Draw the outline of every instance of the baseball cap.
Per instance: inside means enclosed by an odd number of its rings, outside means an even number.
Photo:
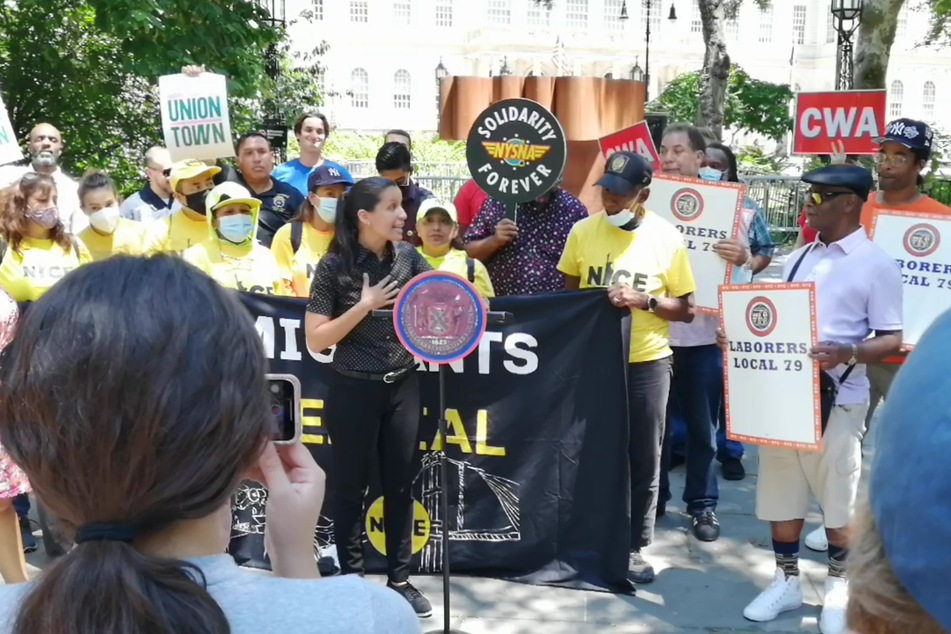
[[[444,211],[453,222],[458,222],[458,216],[456,206],[451,202],[444,202],[434,198],[430,198],[425,200],[421,203],[417,213],[417,222],[423,219],[430,211],[439,210]]]
[[[886,125],[884,136],[875,139],[876,144],[881,144],[887,141],[898,143],[908,148],[930,156],[932,150],[933,136],[933,130],[929,125],[921,121],[905,118],[901,118],[890,122]]]
[[[850,190],[864,200],[868,200],[868,195],[874,186],[871,172],[863,167],[855,165],[843,165],[837,164],[825,166],[807,173],[800,177],[802,181],[809,184],[843,187]]]
[[[641,188],[648,186],[652,179],[652,168],[649,162],[636,152],[622,151],[614,153],[608,157],[604,174],[596,184],[615,194],[622,195],[629,195]]]
[[[221,172],[221,168],[214,165],[209,165],[197,159],[186,159],[173,164],[169,175],[170,185],[173,191],[177,191],[177,186],[180,181],[197,177],[202,175],[215,176]]]
[[[889,563],[900,582],[921,607],[947,631],[951,631],[951,603],[947,596],[947,577],[951,564],[951,550],[947,546],[951,539],[951,473],[948,469],[948,457],[951,453],[951,375],[948,371],[951,351],[951,313],[946,312],[934,322],[919,341],[895,378],[876,424],[878,428],[874,461],[869,476],[869,494],[872,511]]]
[[[252,212],[259,210],[261,205],[261,201],[253,197],[247,188],[235,182],[227,181],[214,187],[206,196],[206,207],[209,211],[213,212],[225,206],[233,204],[245,204],[249,206]]]
[[[309,192],[314,192],[318,187],[337,185],[339,184],[351,186],[355,183],[336,167],[323,164],[312,169],[308,176],[307,185]]]

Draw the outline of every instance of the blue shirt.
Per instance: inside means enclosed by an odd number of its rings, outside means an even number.
[[[302,164],[298,158],[279,165],[273,170],[271,178],[283,182],[295,188],[305,197],[308,195],[307,186],[308,175],[313,169]],[[325,159],[322,164],[328,167],[334,168],[338,170],[344,178],[354,181],[349,171],[341,165],[333,161]]]
[[[743,206],[744,212],[748,214],[752,213],[749,224],[749,232],[748,236],[750,251],[753,256],[762,255],[772,257],[776,248],[770,234],[763,209],[753,200],[745,196]],[[731,283],[736,284],[750,283],[753,277],[752,272],[744,267],[734,266]]]

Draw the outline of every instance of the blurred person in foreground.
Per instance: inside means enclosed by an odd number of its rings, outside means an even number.
[[[258,634],[262,632],[419,632],[418,620],[402,599],[393,592],[353,576],[319,581],[312,538],[324,496],[325,476],[301,443],[278,447],[270,442],[271,401],[267,386],[265,352],[251,317],[234,296],[181,260],[172,257],[134,258],[123,256],[91,264],[69,276],[26,311],[0,370],[0,439],[76,546],[30,583],[0,586],[0,632],[20,634],[87,634],[148,632],[154,634]],[[244,479],[258,480],[268,488],[266,541],[274,577],[241,570],[226,552],[231,531],[231,495]],[[57,399],[47,396],[55,384]]]

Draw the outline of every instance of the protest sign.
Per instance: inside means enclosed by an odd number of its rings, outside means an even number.
[[[222,75],[205,72],[194,78],[181,74],[164,76],[159,78],[161,117],[165,144],[174,162],[186,159],[210,160],[235,156],[227,97],[226,78]]]
[[[911,351],[934,320],[940,315],[951,308],[951,231],[951,217],[907,211],[879,210],[873,217],[871,229],[873,241],[898,262],[901,269],[903,281],[903,349]]]
[[[642,121],[632,126],[606,136],[599,139],[599,145],[605,160],[612,154],[619,151],[627,151],[639,154],[651,163],[656,171],[659,166],[659,157],[647,121]]]
[[[887,99],[885,90],[857,90],[807,93],[797,93],[796,98],[796,108],[793,153],[809,155],[816,154],[830,154],[833,141],[841,141],[847,154],[869,155],[878,152],[874,140],[882,135],[886,124],[885,116]]]
[[[489,325],[472,355],[450,364],[445,372],[447,435],[444,442],[438,434],[439,365],[419,362],[422,412],[414,483],[413,573],[437,573],[442,566],[439,453],[445,451],[452,475],[447,482],[450,504],[449,550],[451,570],[533,583],[630,593],[627,575],[630,532],[627,401],[609,396],[625,393],[631,314],[614,308],[600,290],[492,299],[490,309],[513,314],[511,322]],[[334,506],[333,446],[323,416],[330,391],[332,351],[315,352],[307,348],[303,327],[306,300],[241,293],[241,298],[261,334],[271,372],[293,374],[302,382],[303,441],[327,474],[326,497],[314,541],[315,556],[333,557],[336,552],[333,524]],[[233,499],[233,521],[230,553],[242,565],[267,568],[264,544],[266,489],[245,481]],[[368,493],[364,551],[368,572],[385,572],[384,529],[378,474],[371,475]]]
[[[816,341],[815,286],[813,282],[799,283],[729,285],[720,288],[721,326],[730,342],[724,356],[725,396],[728,438],[752,444],[817,451],[822,449],[821,412],[818,364],[807,355]]]
[[[12,126],[7,109],[0,98],[0,165],[16,162],[24,158],[15,133]]]
[[[697,286],[695,297],[697,309],[715,315],[720,305],[716,287],[729,281],[732,267],[712,249],[719,240],[734,239],[739,231],[745,187],[737,183],[705,181],[672,176],[656,176],[650,186],[650,196],[646,204],[650,210],[674,224],[683,234],[691,267]]]

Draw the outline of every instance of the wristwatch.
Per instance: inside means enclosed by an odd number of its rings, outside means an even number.
[[[855,343],[851,343],[851,351],[852,353],[850,358],[847,363],[848,366],[855,366],[858,362],[858,345]]]
[[[657,307],[659,302],[656,297],[649,296],[647,303],[647,312],[655,313]]]

